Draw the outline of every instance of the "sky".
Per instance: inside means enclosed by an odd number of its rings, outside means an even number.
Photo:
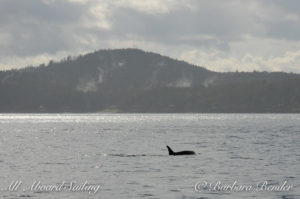
[[[300,0],[294,0],[158,0],[22,0],[0,0],[0,70],[6,70],[14,68],[21,68],[27,66],[37,66],[42,63],[47,63],[51,60],[57,61],[68,56],[75,56],[101,49],[136,48],[157,53],[198,65],[214,71],[279,71],[300,73]]]

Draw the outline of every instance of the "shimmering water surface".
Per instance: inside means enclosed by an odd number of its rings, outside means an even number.
[[[296,114],[0,114],[0,192],[1,198],[121,198],[255,198],[300,198],[300,115]],[[196,192],[194,187],[199,181],[201,186],[206,182],[214,185],[219,182],[223,185],[232,185],[235,181],[237,185],[254,186],[265,181],[271,186],[279,186],[286,181],[286,185],[294,186],[290,191],[272,191],[251,189],[250,191],[221,191],[206,187]],[[192,150],[196,151],[196,156],[168,156],[166,147],[167,143],[174,151],[185,150]],[[34,182],[40,182],[40,185],[64,185],[58,190],[47,191],[30,189]],[[85,182],[92,187],[101,186],[95,194],[84,190],[68,190],[72,186],[84,187]],[[16,182],[22,182],[19,186],[14,187],[9,185]]]

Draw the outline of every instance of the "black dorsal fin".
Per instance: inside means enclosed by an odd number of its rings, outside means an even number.
[[[169,155],[174,155],[174,151],[168,146],[166,146],[168,149]]]

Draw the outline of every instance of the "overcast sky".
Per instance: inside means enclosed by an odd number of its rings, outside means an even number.
[[[42,63],[48,63],[50,59],[58,60],[69,55],[74,56],[100,49],[131,48],[138,48],[143,50],[155,52],[202,66],[215,71],[251,71],[255,70],[264,71],[280,71],[300,73],[300,0],[294,0],[144,0],[0,0],[0,69],[18,68],[30,65],[38,65]]]

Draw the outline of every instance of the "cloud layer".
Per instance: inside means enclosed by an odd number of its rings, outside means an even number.
[[[204,66],[209,69],[217,71],[251,71],[256,70],[296,72],[300,74],[300,0],[267,0],[263,1],[257,0],[246,1],[242,0],[215,1],[207,0],[109,0],[44,0],[40,1],[32,0],[21,1],[15,0],[1,0],[0,5],[0,69],[16,68],[48,62],[51,59],[57,60],[70,55],[76,55],[98,49],[109,48],[123,48],[132,47],[160,53],[171,57],[185,60],[194,64]]]

